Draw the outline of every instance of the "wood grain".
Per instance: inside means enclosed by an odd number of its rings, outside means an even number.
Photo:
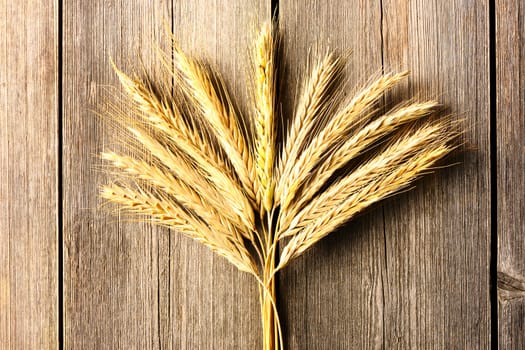
[[[1,1],[0,119],[0,349],[58,349],[58,314],[64,312],[64,349],[256,349],[261,348],[261,330],[255,281],[196,243],[167,230],[136,223],[105,208],[98,197],[98,186],[111,180],[99,167],[98,152],[114,147],[118,135],[92,113],[104,103],[106,86],[118,86],[109,64],[110,55],[125,71],[134,68],[140,55],[147,68],[158,65],[152,53],[154,40],[165,46],[163,23],[173,28],[183,47],[219,67],[242,112],[248,112],[246,58],[255,22],[271,17],[271,0],[162,0],[149,2],[113,0],[63,0],[59,17],[58,1]],[[489,57],[489,1],[398,0],[354,1],[280,0],[279,19],[283,30],[287,77],[283,90],[285,116],[292,114],[294,91],[306,71],[308,57],[330,48],[353,51],[346,70],[351,88],[382,69],[411,69],[412,79],[386,98],[387,105],[414,94],[437,98],[453,113],[466,120],[463,153],[449,161],[461,163],[418,182],[416,189],[378,206],[323,241],[281,273],[278,288],[287,349],[454,348],[486,349],[497,344],[502,349],[525,348],[525,240],[523,233],[525,170],[525,92],[521,78],[525,73],[524,8],[520,0],[495,1],[495,57]],[[497,221],[490,223],[490,89],[496,92],[496,155]],[[498,320],[490,319],[490,264],[491,224],[497,230]],[[63,215],[64,276],[58,276],[58,216]],[[489,58],[496,61],[496,85],[490,86]],[[60,277],[64,287],[64,310],[57,309]],[[63,137],[63,169],[59,169],[59,139]],[[59,185],[63,187],[63,213],[58,213]],[[491,339],[491,323],[498,321],[498,339]],[[61,107],[59,103],[58,78],[63,80]],[[58,130],[59,109],[63,110],[63,130]],[[59,47],[58,30],[63,28],[63,41]],[[64,183],[57,184],[60,170]]]
[[[354,75],[374,73],[384,65],[386,70],[404,68],[412,71],[411,81],[387,99],[388,106],[404,96],[438,97],[453,113],[464,113],[467,132],[463,140],[470,145],[459,160],[461,165],[446,169],[418,183],[416,190],[392,200],[371,212],[324,241],[282,275],[281,283],[282,299],[281,304],[285,315],[287,338],[291,348],[488,348],[490,344],[489,256],[490,246],[489,75],[489,55],[488,8],[486,3],[463,1],[450,2],[386,0],[381,2],[360,2],[350,5],[344,1],[333,2],[329,8],[314,1],[291,1],[281,4],[280,21],[285,29],[292,63],[300,62],[313,36],[335,47],[354,50],[349,71]]]
[[[0,27],[2,38],[0,42],[0,124],[1,131],[0,144],[0,349],[52,349],[58,346],[58,319],[57,296],[58,284],[57,261],[57,154],[58,87],[57,82],[57,10],[55,1],[7,1],[1,0],[0,5],[2,16]]]
[[[171,300],[170,315],[174,349],[262,349],[262,333],[257,286],[253,278],[240,272],[224,259],[215,255],[199,244],[173,235],[172,240],[171,273],[170,296]],[[228,87],[238,107],[248,118],[249,102],[247,93],[248,75],[246,63],[255,28],[254,23],[259,20],[263,21],[270,18],[270,1],[221,0],[213,2],[202,0],[174,2],[173,26],[175,35],[184,49],[209,62],[225,79]]]
[[[496,87],[495,85],[497,99],[496,108],[497,183],[498,285],[498,343],[501,349],[520,349],[525,347],[525,247],[524,224],[525,202],[524,198],[525,188],[525,122],[524,118],[525,108],[525,85],[522,78],[525,73],[525,63],[523,59],[525,52],[524,22],[525,8],[522,1],[514,0],[496,1]]]
[[[400,66],[413,72],[408,84],[392,97],[417,94],[424,98],[437,98],[445,107],[444,113],[460,114],[453,119],[464,119],[465,133],[461,140],[466,145],[460,149],[461,155],[447,161],[460,163],[448,169],[442,169],[417,184],[416,190],[401,196],[385,205],[385,246],[387,251],[385,277],[385,348],[487,349],[491,346],[490,279],[490,183],[489,10],[487,2],[458,1],[420,1],[388,0],[383,2],[384,63],[386,68]]]
[[[385,261],[382,212],[375,209],[373,212],[321,241],[302,257],[295,261],[280,274],[280,307],[284,325],[285,339],[289,349],[365,349],[382,347],[383,341],[383,273]],[[344,1],[334,1],[328,6],[320,1],[294,1],[280,2],[280,26],[283,31],[283,42],[288,73],[287,84],[283,91],[285,115],[292,113],[294,92],[298,84],[305,77],[307,60],[310,52],[314,55],[325,52],[329,48],[337,48],[340,53],[346,50],[353,50],[345,73],[350,81],[350,87],[365,81],[370,73],[376,73],[381,70],[381,2],[359,1],[350,4]]]
[[[167,316],[164,294],[167,285],[169,254],[169,232],[131,221],[126,217],[120,218],[98,198],[100,185],[108,183],[108,176],[100,170],[99,153],[114,146],[119,136],[91,111],[100,111],[109,96],[103,90],[109,86],[118,87],[118,81],[110,65],[110,56],[123,70],[137,68],[136,61],[142,56],[146,67],[152,63],[153,40],[161,41],[162,19],[169,21],[171,14],[171,1],[157,1],[150,5],[140,1],[71,1],[64,1],[63,12],[64,43],[63,56],[64,83],[63,88],[64,112],[63,132],[64,214],[64,349],[143,349],[160,348],[166,344],[168,335],[166,328]]]
[[[259,348],[261,336],[257,288],[255,282],[197,243],[177,234],[120,218],[99,206],[98,185],[108,182],[108,177],[97,169],[96,155],[103,149],[116,143],[117,133],[106,131],[106,126],[89,111],[103,102],[100,86],[118,84],[107,59],[110,54],[124,69],[140,55],[145,60],[145,66],[158,65],[152,54],[152,37],[161,38],[163,23],[171,25],[183,48],[205,57],[221,71],[238,97],[241,107],[246,107],[244,57],[254,14],[270,17],[269,2],[219,1],[212,4],[205,1],[159,1],[152,6],[139,1],[126,2],[108,1],[81,2],[69,0],[64,5],[64,62],[65,84],[64,154],[65,326],[65,348],[131,348],[216,349]]]

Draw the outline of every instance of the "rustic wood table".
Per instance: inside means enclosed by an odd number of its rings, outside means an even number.
[[[299,0],[264,1],[226,0],[159,0],[155,1],[79,0],[1,0],[0,43],[0,290],[0,349],[261,349],[261,334],[256,283],[193,241],[163,229],[131,222],[101,208],[98,189],[108,178],[98,167],[97,154],[119,136],[107,131],[92,111],[103,101],[105,85],[117,86],[117,78],[109,64],[110,56],[125,69],[142,56],[146,67],[156,67],[155,44],[168,45],[163,26],[171,27],[183,47],[218,66],[243,111],[247,109],[246,74],[247,53],[256,19],[269,21],[274,12],[282,29],[288,77],[287,86],[294,86],[304,73],[309,53],[334,48],[341,52],[352,50],[347,70],[351,83],[362,82],[369,73],[409,68],[412,78],[384,101],[416,95],[440,99],[450,112],[465,120],[464,146],[457,164],[417,182],[417,188],[379,205],[315,247],[281,274],[278,289],[286,343],[288,349],[455,349],[525,349],[525,147],[525,60],[525,4],[520,0],[379,0],[333,1]],[[284,88],[284,111],[290,111],[292,92]]]

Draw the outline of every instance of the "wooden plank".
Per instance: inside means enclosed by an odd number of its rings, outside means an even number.
[[[350,72],[374,73],[384,63],[387,68],[408,68],[413,72],[410,82],[387,100],[389,104],[404,96],[439,97],[454,113],[466,113],[467,132],[464,139],[477,151],[466,151],[460,165],[440,172],[418,183],[417,189],[387,202],[383,216],[380,209],[376,209],[322,242],[307,255],[284,272],[281,281],[282,299],[281,304],[286,322],[287,339],[291,348],[339,348],[488,348],[490,343],[489,254],[490,247],[489,143],[488,7],[486,3],[462,1],[448,2],[388,1],[362,2],[350,6],[343,1],[337,1],[328,8],[314,1],[290,1],[281,5],[281,22],[287,33],[292,65],[301,61],[314,38],[340,48],[354,50]]]
[[[57,123],[58,117],[57,66],[57,14],[56,1],[13,1],[1,0],[0,5],[2,12],[0,50],[0,125],[2,134],[0,143],[0,348],[5,349],[53,349],[58,347],[57,306],[57,195]]]
[[[496,1],[496,72],[497,116],[496,120],[497,140],[497,211],[498,221],[497,225],[498,241],[498,343],[501,349],[519,349],[525,347],[525,237],[523,233],[525,206],[524,196],[525,190],[525,159],[524,155],[525,125],[524,115],[525,111],[525,84],[522,77],[525,73],[525,63],[522,58],[525,54],[525,38],[522,34],[525,30],[525,8],[522,1],[514,0]]]
[[[97,161],[95,157],[106,144],[114,143],[113,135],[104,132],[104,128],[87,109],[102,102],[96,86],[117,83],[107,60],[109,53],[121,64],[135,60],[137,51],[146,58],[146,66],[158,64],[151,56],[151,34],[160,35],[163,20],[172,21],[175,33],[182,46],[206,57],[212,63],[216,63],[236,94],[241,96],[241,106],[246,106],[246,98],[243,94],[246,61],[240,58],[247,50],[251,21],[256,15],[270,17],[269,2],[218,1],[211,4],[205,1],[161,1],[152,6],[139,1],[126,2],[104,1],[87,2],[68,0],[64,7],[65,48],[64,61],[65,82],[64,91],[65,110],[64,129],[64,174],[65,304],[65,348],[199,348],[214,349],[259,348],[261,340],[257,287],[252,279],[240,273],[223,260],[191,240],[166,231],[117,219],[106,211],[93,209],[99,206],[98,185],[107,182],[105,175],[93,169]]]
[[[252,277],[238,271],[222,258],[210,253],[208,249],[186,239],[173,236],[172,247],[171,271],[172,275],[170,292],[171,302],[170,317],[172,321],[170,332],[174,335],[173,343],[175,349],[255,349],[262,348],[262,333],[257,285]],[[230,91],[239,107],[245,114],[248,110],[247,79],[248,52],[253,40],[253,24],[259,20],[270,20],[270,1],[221,0],[212,2],[206,0],[174,1],[174,32],[182,47],[198,57],[207,59],[225,79]]]
[[[488,2],[462,0],[456,1],[421,1],[383,0],[384,67],[400,67],[411,71],[412,77],[406,85],[395,93],[392,99],[417,94],[423,98],[436,98],[446,106],[446,112],[462,115],[453,118],[464,118],[465,133],[461,140],[468,146],[463,148],[461,156],[448,161],[461,163],[448,169],[443,169],[419,182],[415,190],[401,196],[385,205],[386,268],[385,273],[385,348],[468,348],[485,349],[490,347],[491,321],[489,289],[490,281],[490,180],[489,13]]]
[[[322,241],[283,271],[280,280],[280,306],[287,348],[294,349],[364,349],[381,347],[383,340],[383,273],[385,261],[382,210],[375,210]],[[284,96],[286,115],[292,114],[294,94],[298,84],[306,73],[306,62],[310,51],[324,53],[327,48],[353,51],[346,70],[351,87],[366,80],[370,74],[381,70],[381,11],[380,2],[358,1],[350,5],[343,1],[332,1],[329,6],[322,2],[292,0],[280,2],[280,25],[283,30],[285,54],[288,76]]]
[[[168,279],[169,249],[169,235],[167,231],[130,221],[127,217],[121,220],[110,210],[101,206],[99,187],[108,182],[108,176],[99,170],[98,153],[116,144],[118,135],[107,131],[107,126],[90,111],[99,110],[108,97],[103,88],[109,85],[118,87],[118,80],[110,65],[109,56],[124,70],[138,67],[138,56],[143,57],[146,68],[152,64],[153,39],[160,40],[163,31],[162,20],[169,22],[171,15],[171,2],[167,0],[150,4],[140,1],[69,1],[64,1],[63,11],[64,45],[63,61],[64,83],[63,87],[64,115],[63,127],[64,253],[64,332],[66,349],[130,348],[147,349],[164,347],[169,335],[166,330],[168,304],[164,297]]]

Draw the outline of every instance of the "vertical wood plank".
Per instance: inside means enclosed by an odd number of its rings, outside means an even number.
[[[471,146],[459,160],[462,165],[441,171],[418,183],[417,189],[387,202],[384,206],[384,215],[377,209],[347,226],[339,233],[323,241],[307,255],[283,272],[281,282],[282,299],[281,306],[286,319],[286,330],[290,348],[301,348],[487,348],[490,344],[489,259],[490,244],[489,107],[489,60],[488,5],[482,2],[454,1],[385,1],[351,3],[340,1],[324,6],[315,1],[288,1],[281,4],[281,24],[285,29],[291,65],[301,62],[315,38],[341,49],[350,48],[354,51],[349,72],[373,73],[384,63],[386,69],[411,69],[411,81],[386,101],[391,104],[403,96],[438,97],[452,112],[465,113],[467,134],[463,137]],[[293,73],[292,82],[301,74]]]
[[[465,133],[461,140],[468,145],[463,148],[461,157],[448,162],[459,161],[458,165],[441,170],[417,183],[416,189],[385,205],[385,233],[387,257],[385,276],[385,348],[489,348],[491,331],[489,286],[490,282],[490,152],[489,13],[488,2],[459,0],[449,1],[424,1],[384,0],[383,5],[384,61],[387,68],[400,66],[411,71],[411,78],[407,84],[395,93],[392,99],[417,94],[422,98],[436,98],[446,107],[446,111],[461,115],[453,118],[464,118]]]
[[[383,343],[383,273],[385,261],[384,254],[382,210],[375,210],[321,241],[307,253],[282,271],[280,281],[280,305],[287,345],[291,349],[359,349],[380,348]],[[280,25],[284,36],[283,43],[288,74],[284,95],[284,108],[287,115],[293,112],[293,98],[298,85],[307,74],[306,64],[309,54],[317,55],[322,54],[328,49],[353,50],[345,73],[350,79],[350,88],[367,80],[369,74],[376,73],[381,70],[381,7],[379,1],[332,1],[329,5],[323,2],[291,0],[280,2]]]
[[[236,96],[240,96],[240,105],[246,107],[245,77],[245,58],[252,21],[256,16],[270,18],[270,3],[265,1],[217,1],[212,3],[204,1],[161,1],[152,6],[139,2],[102,1],[89,2],[67,0],[64,10],[65,45],[64,64],[65,79],[64,94],[65,107],[64,138],[64,173],[65,298],[66,348],[116,348],[231,349],[260,347],[260,326],[257,288],[255,282],[197,243],[176,234],[144,225],[117,219],[109,212],[96,209],[99,205],[97,186],[106,181],[106,176],[95,170],[96,156],[105,145],[115,143],[115,135],[104,133],[104,127],[88,110],[101,102],[98,85],[117,84],[107,58],[111,54],[117,62],[135,61],[138,52],[147,59],[146,66],[158,64],[151,56],[151,35],[160,36],[162,21],[172,22],[175,34],[184,48],[217,64]]]
[[[525,38],[523,34],[525,30],[525,8],[522,1],[514,0],[496,1],[496,87],[497,101],[496,105],[497,147],[497,211],[498,221],[497,225],[498,241],[498,342],[501,349],[519,349],[525,347],[525,245],[524,224],[525,202],[524,198],[525,188],[525,122],[524,118],[525,104],[525,84],[522,77],[525,73],[525,63],[523,59],[525,52]]]
[[[138,60],[142,58],[146,67],[152,66],[154,41],[162,42],[162,21],[170,22],[172,5],[170,0],[164,0],[155,2],[106,0],[87,1],[65,0],[63,8],[64,47],[63,56],[63,82],[64,119],[63,123],[64,257],[64,297],[65,349],[72,349],[148,349],[166,347],[168,334],[166,330],[167,317],[165,292],[169,276],[166,272],[169,261],[169,235],[167,231],[134,222],[127,217],[121,219],[111,210],[102,206],[99,197],[99,186],[108,182],[107,176],[99,170],[98,153],[117,144],[119,135],[108,131],[106,126],[91,110],[100,111],[108,96],[102,88],[109,85],[118,88],[118,80],[110,65],[110,57],[124,70],[140,67]]]
[[[171,330],[175,349],[262,349],[262,334],[257,285],[253,278],[239,271],[222,258],[211,253],[207,248],[186,239],[173,236],[172,244],[171,275]],[[246,117],[249,110],[248,87],[248,53],[253,40],[256,21],[271,20],[270,1],[260,0],[220,0],[211,2],[204,0],[174,1],[173,29],[183,48],[197,57],[204,58],[217,69],[225,79],[230,92],[238,106]]]
[[[0,126],[2,135],[0,139],[0,348],[5,349],[56,349],[58,345],[57,310],[57,194],[57,122],[58,118],[57,105],[57,14],[56,1],[13,1],[1,0],[0,6],[2,10],[0,52]]]

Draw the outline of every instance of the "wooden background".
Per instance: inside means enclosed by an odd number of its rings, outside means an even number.
[[[392,69],[411,69],[411,80],[385,100],[409,96],[436,97],[466,121],[465,147],[457,165],[425,178],[416,189],[386,202],[322,242],[281,274],[279,296],[287,349],[525,349],[525,130],[524,109],[525,4],[519,0],[484,1],[464,0],[341,0],[326,2],[314,0],[249,1],[241,0],[160,0],[154,1],[82,0],[0,0],[0,85],[0,349],[255,349],[262,348],[256,283],[196,243],[164,229],[130,223],[99,209],[98,186],[107,180],[97,168],[97,154],[117,136],[109,133],[91,111],[103,100],[102,86],[118,84],[109,64],[109,55],[125,69],[141,55],[147,66],[154,66],[152,41],[164,42],[163,22],[171,27],[185,48],[215,64],[226,77],[243,110],[247,108],[245,61],[254,22],[269,20],[275,12],[283,31],[290,89],[301,76],[312,48],[353,50],[347,71],[352,82],[362,81],[368,73]]]

